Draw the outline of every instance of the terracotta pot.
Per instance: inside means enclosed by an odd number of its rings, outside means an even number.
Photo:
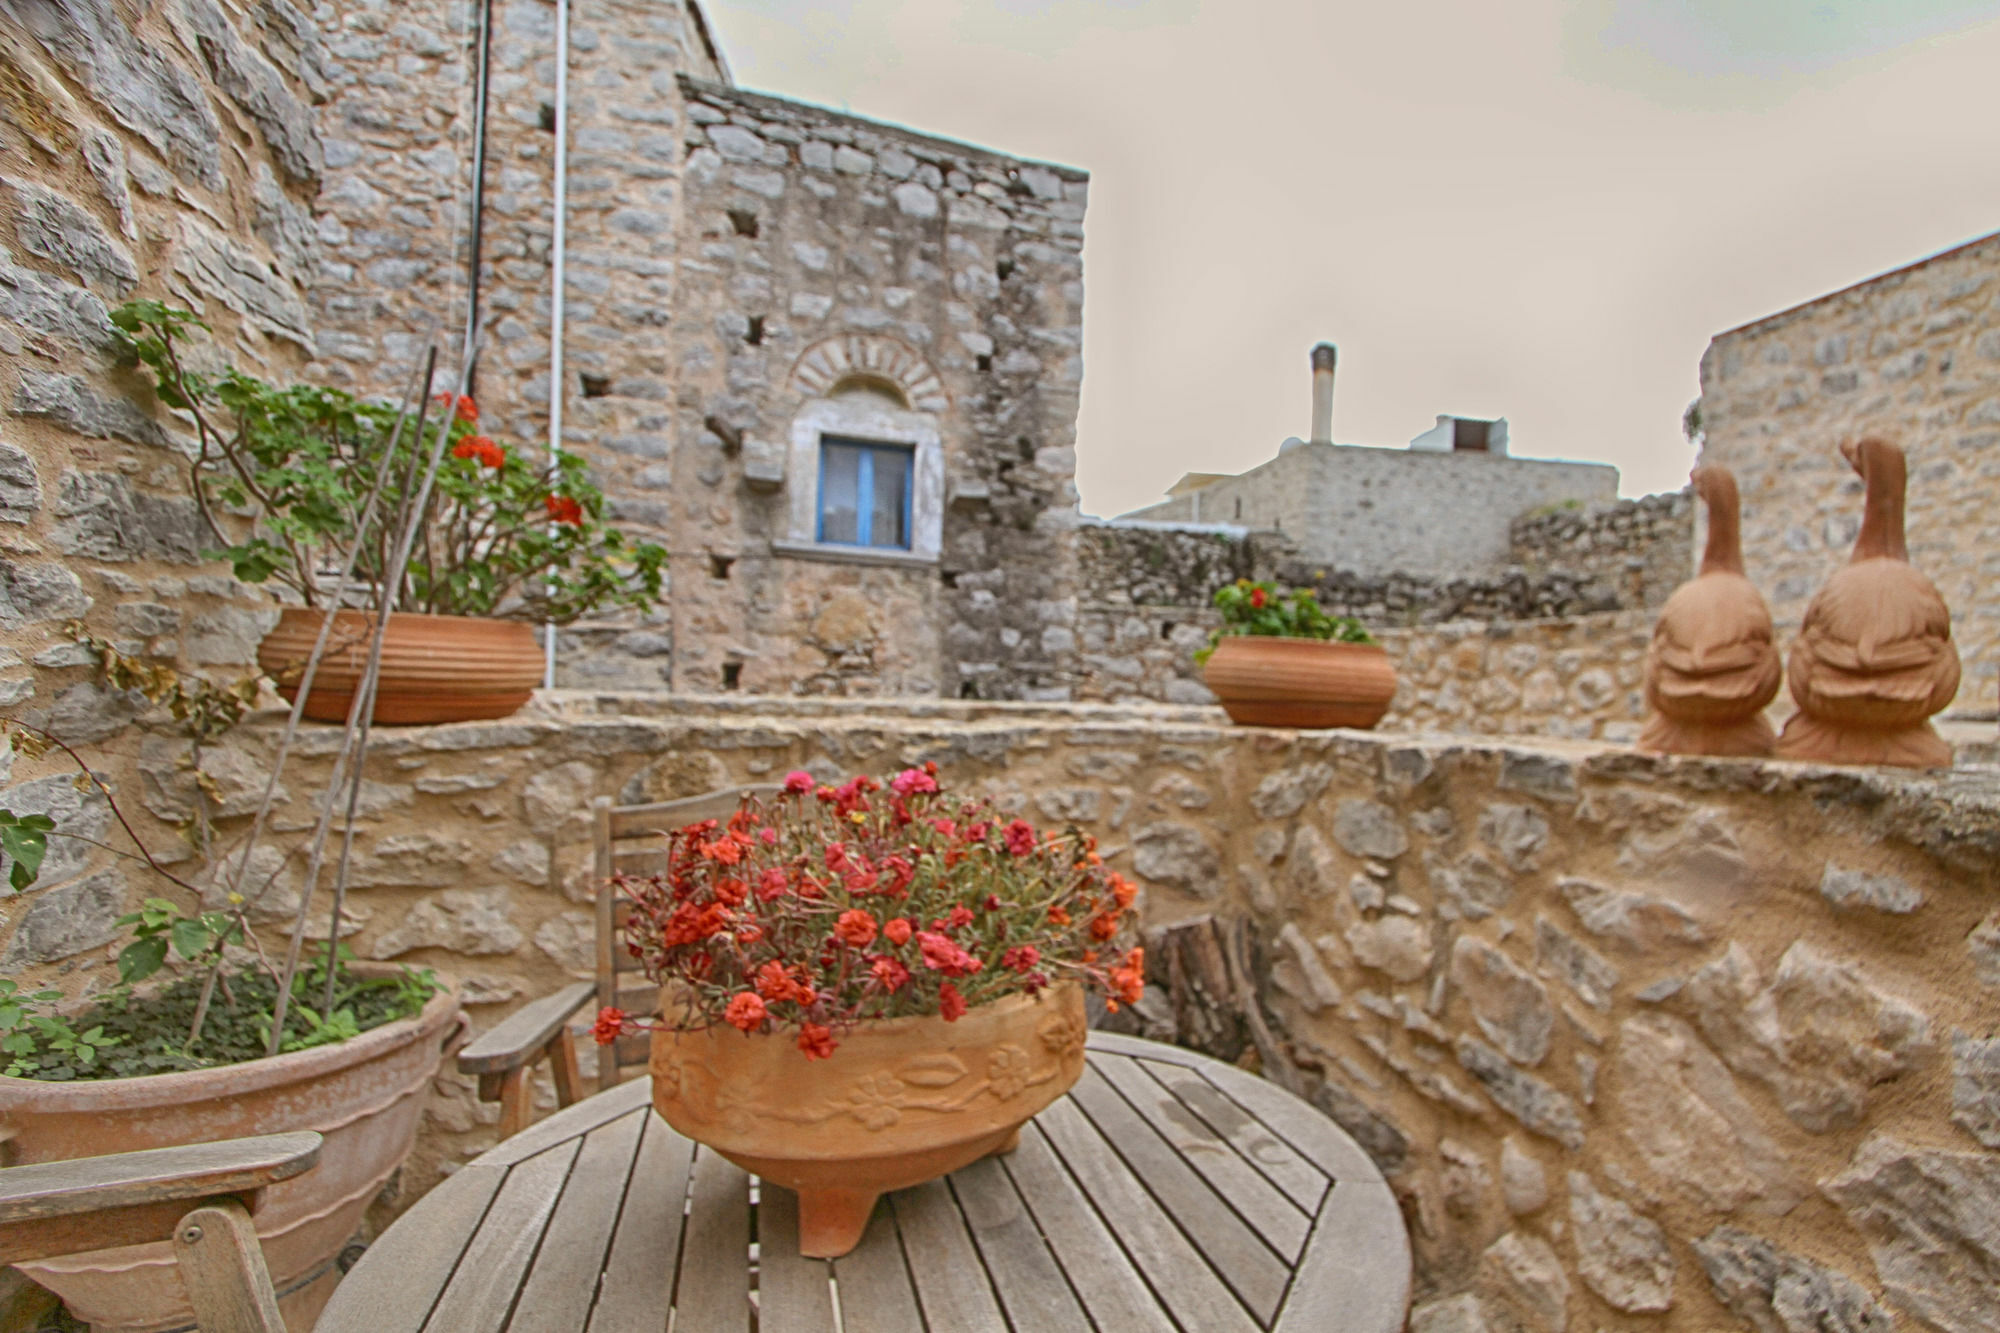
[[[433,997],[418,1016],[377,1027],[347,1042],[229,1066],[132,1078],[77,1082],[50,1082],[0,1077],[0,1131],[11,1131],[15,1162],[26,1164],[299,1130],[316,1130],[326,1137],[316,1169],[265,1190],[253,1219],[288,1325],[296,1333],[309,1330],[338,1277],[333,1261],[354,1235],[370,1202],[411,1151],[442,1047],[458,1033],[459,997],[452,988]],[[98,1333],[135,1333],[190,1327],[192,1318],[168,1242],[79,1253],[18,1266],[34,1281],[51,1290]]]
[[[1225,635],[1206,663],[1204,681],[1237,724],[1309,728],[1372,728],[1382,719],[1395,695],[1397,679],[1394,666],[1380,645],[1255,635]]]
[[[389,617],[373,719],[384,724],[425,724],[505,717],[521,707],[543,680],[544,652],[533,626],[518,621],[394,612]],[[366,665],[375,618],[371,612],[341,611],[315,677],[304,715],[315,721],[343,723]],[[289,607],[259,648],[259,666],[279,683],[279,692],[292,701],[324,616],[323,611]]]
[[[1034,997],[1012,996],[976,1007],[952,1024],[936,1016],[867,1021],[844,1033],[830,1058],[808,1061],[785,1030],[749,1036],[721,1024],[684,1032],[654,1032],[650,1064],[655,1108],[672,1127],[764,1179],[799,1192],[800,1252],[810,1257],[837,1258],[858,1244],[879,1194],[920,1184],[1015,1145],[1021,1125],[1073,1086],[1083,1070],[1086,1027],[1081,987],[1066,983]],[[663,990],[663,1013],[675,1012],[673,998]]]

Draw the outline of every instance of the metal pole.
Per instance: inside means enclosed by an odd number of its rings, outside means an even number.
[[[562,447],[564,392],[564,323],[567,177],[567,78],[570,0],[557,0],[555,84],[555,138],[553,168],[553,211],[548,455],[551,477],[555,474]],[[552,621],[545,623],[544,689],[554,688],[556,660],[556,629]]]

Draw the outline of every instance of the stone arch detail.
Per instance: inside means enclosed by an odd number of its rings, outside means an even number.
[[[951,406],[940,376],[924,355],[900,340],[879,335],[852,333],[825,338],[808,346],[795,363],[788,381],[793,389],[809,397],[824,397],[845,379],[864,378],[877,380],[895,386],[911,409],[922,412],[944,412]]]

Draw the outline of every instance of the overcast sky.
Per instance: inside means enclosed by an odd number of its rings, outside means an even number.
[[[1112,515],[1153,501],[1185,471],[1238,472],[1271,458],[1284,436],[1308,433],[1310,344],[1324,338],[1340,346],[1333,434],[1343,443],[1401,445],[1443,413],[1509,418],[1513,453],[1613,462],[1629,495],[1680,486],[1693,458],[1678,429],[1711,335],[2000,228],[2000,0],[848,0],[705,0],[739,84],[1092,172],[1086,246],[1085,380],[1077,473],[1085,511]]]

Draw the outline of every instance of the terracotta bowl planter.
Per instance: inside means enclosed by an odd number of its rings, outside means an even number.
[[[50,1082],[0,1077],[0,1131],[10,1132],[17,1164],[52,1161],[290,1131],[317,1130],[326,1138],[317,1168],[265,1191],[254,1218],[282,1311],[295,1333],[309,1330],[338,1277],[333,1261],[355,1233],[369,1204],[410,1152],[442,1049],[458,1032],[459,998],[450,988],[433,997],[417,1016],[374,1028],[347,1042],[236,1065],[143,1077],[81,1082]],[[18,1265],[30,1278],[62,1297],[74,1314],[100,1333],[137,1333],[188,1327],[192,1320],[169,1243],[160,1243],[87,1252]]]
[[[1373,728],[1387,712],[1396,692],[1397,677],[1393,663],[1380,645],[1254,635],[1224,635],[1205,665],[1204,681],[1236,724],[1310,728]]]
[[[521,707],[543,680],[544,651],[533,626],[518,621],[394,612],[389,617],[373,721],[386,724],[426,724],[506,717]],[[374,622],[372,612],[341,611],[314,679],[304,716],[316,721],[342,723],[365,670]],[[311,652],[325,612],[289,607],[259,648],[259,666],[277,681],[286,700],[295,700],[298,680]]]
[[[837,1258],[857,1245],[879,1194],[923,1183],[1016,1144],[1021,1125],[1073,1086],[1083,1070],[1086,1027],[1082,990],[1068,983],[1033,998],[1014,996],[976,1007],[951,1024],[936,1016],[867,1021],[842,1035],[831,1057],[809,1061],[785,1032],[751,1035],[720,1025],[684,1032],[654,1032],[650,1063],[655,1108],[672,1127],[764,1179],[799,1192],[801,1254]],[[672,1000],[663,994],[663,1013],[673,1013]]]

